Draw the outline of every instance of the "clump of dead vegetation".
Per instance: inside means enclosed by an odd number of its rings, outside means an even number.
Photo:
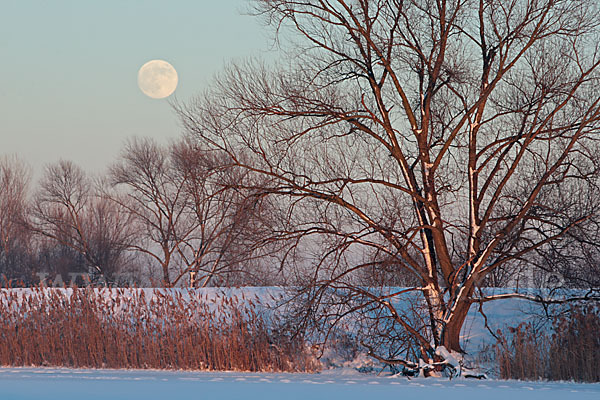
[[[258,300],[215,293],[205,295],[198,291],[167,291],[163,290],[74,288],[62,289],[35,288],[31,289],[0,289],[0,364],[6,366],[56,366],[80,368],[135,368],[213,370],[309,372],[319,369],[319,363],[308,351],[302,339],[278,334],[272,330]]]
[[[541,379],[556,380],[571,380],[583,382],[600,382],[600,308],[596,305],[576,306],[567,312],[553,318],[551,330],[536,327],[533,323],[523,323],[514,328],[509,328],[507,332],[498,331],[498,340],[495,346],[496,356],[501,377],[505,379],[537,380]]]

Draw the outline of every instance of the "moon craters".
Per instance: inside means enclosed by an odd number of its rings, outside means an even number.
[[[164,98],[170,96],[176,89],[178,82],[178,76],[176,71],[172,65],[163,60],[151,60],[143,65],[138,72],[138,85],[142,92],[151,98],[158,99]]]

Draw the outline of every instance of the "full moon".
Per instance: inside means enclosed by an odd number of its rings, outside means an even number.
[[[145,95],[155,99],[160,99],[170,96],[175,90],[178,83],[178,76],[176,71],[171,64],[162,60],[151,60],[143,65],[138,72],[138,86]]]

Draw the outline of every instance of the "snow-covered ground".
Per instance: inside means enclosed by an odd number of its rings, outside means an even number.
[[[279,374],[223,372],[216,373],[202,372],[174,372],[138,370],[99,370],[39,368],[0,368],[0,400],[40,399],[44,400],[99,399],[142,399],[146,400],[157,399],[217,399],[270,400],[297,399],[310,400],[325,399],[329,400],[376,399],[417,399],[421,398],[446,400],[479,398],[487,400],[540,399],[546,400],[573,399],[600,399],[600,384],[581,384],[565,382],[531,382],[484,380],[419,378],[410,380],[404,377],[363,374],[347,369],[330,370],[319,374]]]

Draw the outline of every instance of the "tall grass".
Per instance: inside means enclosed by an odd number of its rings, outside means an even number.
[[[215,370],[308,372],[317,370],[319,365],[300,338],[281,336],[273,332],[261,312],[258,300],[221,295],[204,295],[198,291],[175,291],[131,289],[97,289],[87,288],[59,289],[38,288],[24,289],[0,290],[0,364],[6,366],[53,366],[101,368],[137,368]]]
[[[508,332],[500,332],[495,348],[501,378],[510,379],[535,380],[541,379],[556,380],[572,380],[586,382],[600,382],[600,310],[598,306],[589,305],[585,307],[575,307],[570,312],[557,317],[553,320],[551,333],[541,329],[537,329],[530,323],[523,323],[515,328],[509,328]]]

